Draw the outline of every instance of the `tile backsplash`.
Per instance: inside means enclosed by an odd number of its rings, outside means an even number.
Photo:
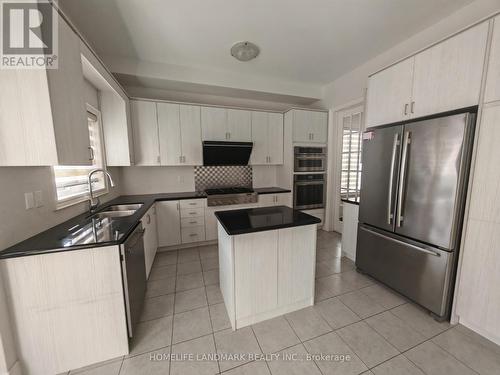
[[[209,188],[232,187],[238,186],[239,187],[252,187],[252,166],[198,166],[194,168],[195,180],[195,190],[202,191]]]

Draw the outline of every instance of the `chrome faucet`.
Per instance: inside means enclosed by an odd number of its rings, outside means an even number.
[[[92,184],[92,177],[94,173],[98,172],[102,172],[108,179],[111,186],[112,187],[116,186],[115,185],[111,176],[106,170],[102,169],[98,168],[100,169],[95,169],[89,172],[88,177],[89,200],[89,213],[93,213],[99,205],[100,201],[98,197],[95,198],[96,203],[94,203],[93,191]]]

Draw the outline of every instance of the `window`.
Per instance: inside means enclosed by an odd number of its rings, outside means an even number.
[[[97,168],[105,168],[105,163],[103,143],[100,121],[100,112],[87,104],[87,115],[91,150],[90,154],[92,158],[92,165],[86,166],[54,166],[55,183],[57,195],[57,201],[59,206],[66,206],[80,202],[88,198],[88,187],[87,178],[90,171]],[[101,195],[107,192],[107,188],[106,181],[102,173],[97,173],[93,175],[92,185],[95,195]]]
[[[362,116],[362,112],[353,112],[345,114],[342,120],[342,152],[341,183],[340,192],[342,200],[357,203],[359,203],[359,197],[361,178],[361,152]]]

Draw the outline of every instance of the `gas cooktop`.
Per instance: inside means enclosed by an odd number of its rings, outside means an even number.
[[[256,203],[258,200],[258,196],[256,192],[251,188],[245,187],[227,187],[223,188],[206,189],[205,192],[207,195],[207,206],[217,206],[239,204],[252,203]]]

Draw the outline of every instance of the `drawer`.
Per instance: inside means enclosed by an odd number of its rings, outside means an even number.
[[[181,221],[181,227],[189,227],[204,226],[205,224],[205,222],[204,217],[188,217],[186,218],[182,218]]]
[[[203,226],[198,226],[194,227],[185,227],[181,228],[181,233],[182,243],[187,243],[203,241],[205,240],[205,227]]]
[[[180,208],[183,209],[199,208],[203,208],[205,205],[205,199],[193,199],[189,200],[180,200]]]
[[[204,208],[202,207],[200,208],[196,208],[182,209],[180,210],[181,214],[181,218],[200,217],[204,217]]]

